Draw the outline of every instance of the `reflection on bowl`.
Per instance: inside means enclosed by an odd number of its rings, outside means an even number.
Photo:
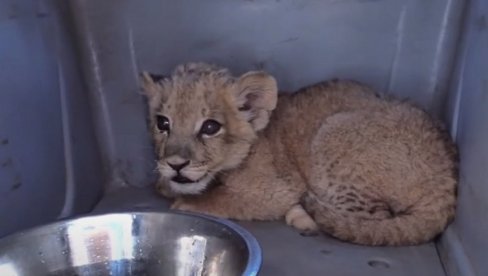
[[[49,275],[174,275],[180,276],[193,275],[257,275],[261,262],[261,250],[255,238],[239,226],[229,221],[201,215],[185,213],[173,213],[139,212],[135,213],[122,213],[93,216],[58,222],[9,236],[0,240],[0,276]]]

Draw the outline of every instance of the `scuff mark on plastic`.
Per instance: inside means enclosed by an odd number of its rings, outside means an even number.
[[[7,167],[12,166],[13,162],[11,158],[7,158],[6,160],[0,163],[0,167],[4,168]]]
[[[281,41],[278,43],[288,43],[296,41],[300,38],[296,37],[291,37],[289,38]]]
[[[14,191],[19,189],[22,185],[22,183],[19,175],[17,175],[14,180],[14,182],[10,189],[10,191]]]
[[[478,28],[478,30],[482,31],[486,30],[488,25],[487,22],[486,18],[483,14],[483,16],[479,17],[476,23]]]

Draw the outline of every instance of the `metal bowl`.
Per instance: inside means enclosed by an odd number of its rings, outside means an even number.
[[[0,239],[0,276],[47,275],[176,275],[256,275],[261,264],[261,250],[255,238],[244,229],[231,222],[206,216],[186,213],[167,213],[140,212],[136,213],[119,213],[87,217],[53,223]]]

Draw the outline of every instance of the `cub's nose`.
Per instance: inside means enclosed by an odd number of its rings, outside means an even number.
[[[173,163],[167,162],[168,165],[174,170],[178,172],[184,168],[185,167],[189,165],[190,161],[188,160],[182,163]]]

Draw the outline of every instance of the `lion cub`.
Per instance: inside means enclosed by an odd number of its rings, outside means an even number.
[[[171,208],[200,212],[227,218],[242,220],[274,220],[284,218],[289,225],[306,232],[324,231],[339,239],[365,245],[412,245],[428,241],[441,232],[454,217],[457,176],[456,150],[447,134],[422,111],[405,102],[381,99],[365,86],[349,81],[329,81],[304,88],[292,95],[278,96],[276,80],[265,72],[250,72],[235,78],[225,69],[203,63],[189,63],[176,68],[171,77],[165,78],[143,73],[143,87],[148,99],[150,122],[158,158],[157,167],[160,174],[158,188],[165,196],[177,198]]]

